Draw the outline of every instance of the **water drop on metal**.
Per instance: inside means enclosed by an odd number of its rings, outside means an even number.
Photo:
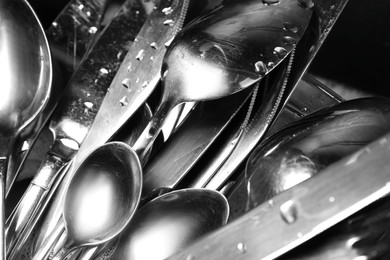
[[[156,42],[151,43],[150,45],[153,49],[157,49],[157,47],[158,47]]]
[[[128,101],[127,97],[125,96],[119,101],[122,107],[123,106],[127,106],[129,102]]]
[[[88,102],[84,102],[84,106],[88,109],[92,109],[93,107],[93,103],[91,102],[86,101]]]
[[[286,22],[284,23],[283,24],[283,29],[286,31],[293,33],[297,33],[299,29],[296,25],[290,22]]]
[[[167,7],[163,9],[162,8],[162,12],[166,15],[168,15],[172,13],[173,12],[173,8],[171,7]]]
[[[273,62],[268,62],[267,67],[271,69],[274,67],[275,67],[275,63]]]
[[[174,20],[170,19],[166,20],[162,23],[165,25],[173,26],[175,24]]]
[[[99,75],[102,76],[107,75],[109,72],[107,69],[103,68],[102,67],[99,71]]]
[[[298,212],[297,207],[294,201],[290,200],[280,206],[280,211],[282,219],[288,224],[292,224],[296,222],[298,218]]]
[[[277,4],[281,1],[277,0],[262,0],[263,4],[268,5],[272,5]]]
[[[303,8],[306,9],[310,9],[314,7],[314,4],[312,0],[297,0],[298,5]]]
[[[276,56],[281,59],[285,57],[286,56],[288,52],[285,48],[281,47],[275,47],[273,52],[275,56],[276,54]]]
[[[167,76],[169,71],[167,70],[165,70],[162,76],[162,79],[165,79]]]
[[[149,82],[147,81],[146,81],[142,84],[142,88],[146,88],[148,86]]]
[[[282,39],[283,44],[287,46],[294,46],[296,45],[296,41],[295,38],[294,38],[290,36],[284,36]]]
[[[240,253],[245,254],[247,250],[246,246],[245,244],[240,242],[240,243],[237,244],[237,249],[238,249]]]
[[[255,63],[255,70],[260,76],[264,76],[267,72],[267,67],[263,61],[259,61]]]
[[[186,260],[195,260],[196,259],[195,256],[194,256],[190,254],[190,256],[189,254],[186,258]]]
[[[97,27],[93,26],[89,28],[88,31],[90,34],[95,34],[97,31]]]
[[[122,82],[122,85],[126,88],[128,89],[130,86],[130,79],[129,78],[125,78]]]
[[[329,199],[328,199],[330,203],[336,202],[335,201],[335,197],[331,196],[333,197],[329,197]]]
[[[165,43],[165,47],[169,47],[173,41],[174,39],[174,38],[173,36],[170,40]]]
[[[143,60],[141,59],[143,59],[145,54],[145,50],[141,49],[138,53],[136,57],[136,60],[141,61]]]

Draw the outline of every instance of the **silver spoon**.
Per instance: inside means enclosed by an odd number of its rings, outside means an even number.
[[[165,194],[149,202],[136,212],[130,224],[123,234],[115,247],[116,249],[110,259],[114,260],[133,259],[131,260],[144,259],[153,260],[160,259],[164,259],[189,244],[197,238],[221,226],[226,223],[228,218],[229,208],[226,198],[220,193],[216,191],[203,189],[184,189]],[[153,244],[153,249],[149,248]]]
[[[308,24],[312,13],[310,9],[302,8],[294,1],[283,1],[277,4],[273,0],[270,4],[260,2],[256,0],[248,0],[244,1],[231,1],[220,5],[207,14],[195,21],[179,34],[172,43],[165,56],[162,67],[163,88],[162,101],[150,123],[134,146],[141,159],[152,144],[170,110],[181,103],[215,99],[230,95],[248,87],[262,78],[285,58],[293,48],[295,43],[300,39]],[[287,32],[291,25],[297,29]],[[293,44],[285,44],[287,40]]]
[[[0,88],[1,95],[0,102],[0,185],[0,259],[5,259],[4,220],[5,209],[4,208],[5,187],[7,166],[7,158],[18,135],[33,121],[43,108],[47,101],[49,96],[52,77],[52,69],[51,58],[47,41],[42,28],[35,14],[29,4],[25,1],[1,1],[0,6],[1,27],[0,34],[0,70],[2,74]]]
[[[331,164],[349,155],[390,131],[390,112],[388,108],[390,104],[390,99],[384,98],[365,98],[344,102],[327,109],[322,110],[298,121],[270,137],[265,142],[261,143],[248,160],[246,168],[246,177],[248,184],[248,210],[270,199],[277,194],[288,189],[309,178]]]
[[[66,231],[66,241],[63,248],[59,253],[61,260],[74,250],[83,246],[95,246],[111,239],[120,233],[130,220],[136,209],[140,199],[142,183],[142,171],[140,163],[137,156],[128,145],[120,142],[111,142],[99,147],[90,154],[80,165],[71,181],[67,190],[63,212],[64,223],[60,224],[47,241],[46,245],[39,249],[33,258],[35,260],[44,259],[51,247],[53,242],[57,240]]]

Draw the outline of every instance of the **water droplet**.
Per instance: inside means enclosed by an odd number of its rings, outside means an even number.
[[[129,102],[128,101],[127,97],[125,96],[119,101],[122,107],[123,106],[127,106]]]
[[[239,251],[239,252],[243,254],[246,253],[247,249],[245,245],[245,244],[240,242],[240,243],[237,244],[237,248]]]
[[[152,57],[151,55],[150,60],[153,61],[154,59],[153,55]]]
[[[190,254],[190,256],[189,254],[186,258],[186,260],[195,260],[196,259],[195,256],[194,256]]]
[[[91,16],[91,12],[89,11],[86,12],[86,13],[89,18]]]
[[[97,27],[93,26],[89,28],[88,31],[90,34],[95,34],[97,31]]]
[[[143,57],[144,59],[145,52],[142,48],[138,53],[136,57],[137,60],[142,61]]]
[[[149,82],[147,81],[146,81],[142,84],[142,88],[146,88],[148,86]]]
[[[166,20],[162,23],[165,25],[173,26],[175,24],[174,20],[170,19]]]
[[[151,43],[150,45],[153,49],[157,49],[157,47],[158,47],[156,42]]]
[[[58,23],[57,22],[53,22],[52,25],[53,27],[57,27],[58,25]]]
[[[137,78],[135,83],[138,83],[140,79],[138,78]]]
[[[297,0],[298,5],[303,8],[306,9],[310,9],[314,7],[314,4],[312,0]]]
[[[335,202],[335,197],[331,196],[333,197],[329,197],[329,202],[331,203]]]
[[[93,107],[93,103],[91,102],[86,101],[88,102],[84,102],[85,107],[88,109],[92,109]]]
[[[275,67],[275,63],[273,62],[268,62],[267,67],[271,69],[274,67]]]
[[[290,36],[284,36],[282,40],[283,44],[287,46],[294,46],[296,45],[296,41],[295,38],[294,38]]]
[[[122,50],[121,52],[120,50],[117,55],[117,59],[120,60],[123,54]]]
[[[82,10],[84,7],[83,3],[82,5],[81,3],[78,7],[79,10]]]
[[[122,82],[122,84],[125,88],[129,88],[130,86],[130,79],[129,78],[125,78]]]
[[[259,61],[255,63],[255,70],[260,76],[264,76],[267,72],[268,71],[266,66],[264,62],[263,61]]]
[[[165,45],[165,47],[169,47],[173,41],[174,39],[174,37],[173,37],[163,45]]]
[[[99,71],[99,75],[102,76],[107,75],[109,72],[107,69],[103,68],[102,67]]]
[[[292,224],[295,223],[298,217],[298,212],[297,207],[294,201],[290,200],[280,206],[281,217],[282,217],[284,221],[288,224]]]
[[[297,237],[300,238],[304,235],[300,232],[298,234],[297,232]]]
[[[21,149],[22,151],[26,151],[30,148],[30,144],[26,141],[24,141]]]
[[[263,4],[268,5],[272,5],[277,4],[281,1],[277,0],[262,0]]]
[[[277,57],[281,59],[285,57],[286,56],[288,52],[285,48],[281,47],[275,47],[273,52]]]
[[[268,203],[270,207],[273,207],[274,205],[274,201],[273,200],[269,200]]]
[[[168,72],[170,71],[166,70],[165,70],[162,76],[162,79],[164,79],[168,76]]]
[[[290,22],[286,22],[284,23],[283,24],[283,29],[286,31],[293,33],[297,33],[299,29],[296,25]]]
[[[309,113],[309,109],[306,107],[302,107],[301,110],[303,113],[308,114]]]
[[[172,7],[167,7],[163,9],[162,8],[162,12],[166,15],[168,15],[172,13],[173,11]]]

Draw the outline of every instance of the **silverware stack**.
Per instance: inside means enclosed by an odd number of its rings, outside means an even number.
[[[1,182],[0,187],[0,260],[125,259],[289,259],[385,259],[389,256],[387,196],[390,192],[390,166],[386,155],[390,148],[390,100],[385,98],[364,98],[346,101],[306,72],[348,0],[209,0],[205,1],[175,0],[71,0],[45,32],[27,0],[5,0],[0,5],[0,55],[2,99],[0,103]],[[35,170],[28,162],[39,153],[39,167]],[[20,179],[30,182],[24,187]]]

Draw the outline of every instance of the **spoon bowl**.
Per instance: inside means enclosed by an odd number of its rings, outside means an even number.
[[[181,32],[177,36],[170,45],[164,57],[162,68],[163,90],[161,103],[152,120],[134,147],[142,159],[144,155],[159,132],[164,121],[170,111],[180,103],[201,101],[221,98],[235,93],[251,86],[256,82],[260,80],[284,59],[293,50],[309,24],[312,13],[311,7],[299,5],[296,1],[270,1],[247,0],[243,1],[230,1],[219,4],[208,13],[195,20]]]
[[[351,154],[390,131],[390,99],[384,98],[362,98],[341,103],[332,107],[321,110],[298,121],[278,132],[259,145],[249,158],[246,167],[246,177],[248,192],[248,210],[269,200],[276,195],[315,175],[331,164]]]
[[[185,189],[168,193],[154,199],[143,206],[134,216],[131,223],[125,231],[123,232],[114,252],[110,259],[115,260],[129,259],[136,260],[146,259],[151,260],[164,259],[168,257],[189,244],[201,236],[227,223],[229,208],[226,198],[217,191],[202,189]]]
[[[66,236],[62,249],[58,254],[57,259],[62,259],[72,252],[76,249],[85,246],[95,246],[110,240],[121,232],[131,219],[137,207],[140,200],[142,183],[142,171],[138,157],[132,149],[127,144],[120,142],[111,142],[99,147],[90,154],[80,165],[77,169],[68,187],[63,210],[63,216],[64,222],[60,223],[57,228],[47,240],[45,245],[37,251],[33,259],[36,260],[46,257],[52,245],[65,232]]]
[[[52,76],[52,66],[48,43],[41,25],[31,7],[26,1],[6,1],[0,4],[0,15],[2,18],[2,29],[0,32],[0,68],[4,77],[2,77],[0,104],[0,135],[4,137],[11,137],[26,127],[40,112],[48,100]]]
[[[79,167],[76,174],[72,180],[68,189],[64,207],[64,211],[63,216],[66,224],[68,240],[75,244],[82,244],[86,246],[91,246],[108,240],[117,235],[129,221],[137,206],[140,198],[142,182],[142,171],[140,167],[138,158],[129,146],[119,142],[115,142],[103,146],[93,152]]]

